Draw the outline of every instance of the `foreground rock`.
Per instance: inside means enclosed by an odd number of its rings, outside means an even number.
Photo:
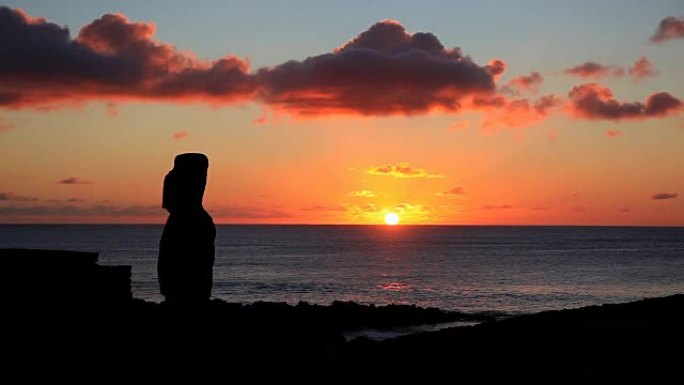
[[[174,305],[152,303],[130,298],[130,270],[123,266],[110,269],[96,266],[97,256],[37,252],[32,259],[16,259],[18,251],[0,252],[5,267],[11,266],[3,282],[3,323],[0,348],[6,367],[0,374],[2,383],[46,383],[57,382],[99,384],[160,383],[227,383],[248,376],[251,383],[260,378],[313,379],[326,383],[371,372],[382,377],[382,382],[406,382],[410,376],[420,375],[422,383],[430,383],[431,377],[466,383],[659,383],[672,376],[679,383],[684,333],[684,294],[629,303],[541,313],[500,320],[491,318],[401,305],[379,307],[337,302],[327,307],[302,303],[295,306],[279,303],[231,304],[216,299],[200,305]],[[345,342],[341,331],[367,327],[380,328],[454,321],[481,321],[479,325],[408,336],[379,342],[364,340]],[[52,255],[71,259],[66,265],[50,259]],[[51,287],[35,280],[36,275],[49,280]],[[322,370],[328,373],[325,377],[316,377]],[[45,265],[32,265],[41,259]]]
[[[459,379],[471,379],[486,383],[658,383],[665,383],[667,378],[677,378],[676,382],[681,381],[680,369],[682,360],[681,346],[684,342],[684,294],[669,297],[644,300],[632,303],[589,307],[521,316],[474,326],[408,336],[380,342],[366,341],[352,341],[345,357],[349,366],[372,369],[390,363],[409,371],[436,373],[446,370],[458,374]]]

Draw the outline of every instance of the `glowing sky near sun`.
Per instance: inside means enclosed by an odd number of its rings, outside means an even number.
[[[236,2],[211,1],[75,2],[9,1],[0,10],[0,215],[0,223],[129,222],[162,222],[166,214],[160,207],[162,181],[178,152],[203,152],[211,159],[205,205],[218,223],[386,223],[387,213],[397,213],[401,224],[555,224],[684,225],[684,2],[672,1],[551,2],[547,1],[483,2]]]

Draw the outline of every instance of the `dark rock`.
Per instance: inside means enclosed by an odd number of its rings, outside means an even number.
[[[132,298],[131,289],[131,266],[102,266],[97,264],[99,253],[56,250],[24,249],[0,249],[0,262],[2,266],[2,279],[0,279],[0,292],[4,303],[11,303],[20,307],[27,305],[33,306],[38,300],[45,306],[56,306],[79,305],[90,302],[105,303],[109,305],[128,301]]]

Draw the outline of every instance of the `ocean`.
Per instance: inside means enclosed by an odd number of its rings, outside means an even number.
[[[300,301],[326,305],[336,300],[381,305],[395,303],[437,307],[447,310],[516,314],[629,301],[684,292],[684,228],[596,227],[421,226],[331,226],[218,225],[213,295],[229,302],[273,301],[294,304]],[[100,264],[132,265],[133,296],[152,301],[161,301],[156,279],[157,248],[162,230],[162,225],[0,225],[0,247],[48,248],[100,252]]]

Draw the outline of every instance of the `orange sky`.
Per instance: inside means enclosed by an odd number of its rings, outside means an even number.
[[[258,83],[253,90],[217,97],[210,88],[186,88],[186,78],[173,79],[173,91],[155,85],[134,96],[135,88],[105,88],[92,79],[84,79],[88,92],[40,75],[0,68],[0,77],[17,82],[19,89],[0,85],[0,93],[20,90],[24,102],[0,107],[0,223],[163,223],[167,214],[160,208],[162,179],[170,169],[176,153],[203,152],[211,159],[204,205],[218,223],[383,224],[386,212],[397,213],[405,224],[640,225],[684,225],[684,115],[678,97],[684,96],[682,40],[648,44],[649,29],[641,45],[627,61],[612,60],[610,53],[594,59],[623,69],[621,76],[611,71],[588,79],[564,72],[585,59],[554,69],[516,66],[511,58],[501,58],[508,68],[501,75],[491,58],[475,60],[469,76],[484,76],[486,81],[465,86],[457,75],[431,86],[429,73],[419,82],[405,81],[395,84],[367,84],[383,74],[343,72],[351,77],[340,86],[320,81],[315,95],[310,87],[287,84],[307,68],[270,67],[255,75],[258,68],[246,69],[240,81]],[[357,60],[353,37],[348,41],[330,41],[330,51],[340,60]],[[631,71],[646,50],[653,70],[640,77]],[[219,71],[220,62],[191,63],[193,71]],[[425,62],[396,63],[398,73],[409,71]],[[519,76],[538,71],[542,80],[524,83]],[[439,60],[452,60],[455,54],[447,49],[434,53]],[[146,47],[162,47],[154,35],[144,35]],[[181,76],[178,67],[162,67],[172,76]],[[381,57],[390,66],[401,56]],[[467,51],[466,42],[441,41],[446,46],[462,44]],[[135,15],[128,15],[132,21],[115,20],[135,27]],[[413,31],[404,31],[406,39],[414,39]],[[174,52],[153,60],[170,60]],[[158,79],[145,79],[146,84],[157,84]],[[325,64],[326,56],[312,58]],[[210,74],[197,72],[192,79]],[[385,28],[404,28],[397,23]]]

